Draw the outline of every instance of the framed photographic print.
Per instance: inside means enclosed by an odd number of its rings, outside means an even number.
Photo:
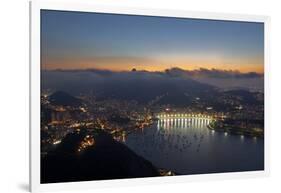
[[[77,3],[56,3],[48,1],[32,1],[30,9],[31,28],[30,33],[30,118],[30,183],[31,191],[93,187],[172,182],[183,182],[193,180],[236,178],[266,175],[268,171],[268,92],[268,21],[268,17],[260,16],[192,12],[177,10],[159,10]]]

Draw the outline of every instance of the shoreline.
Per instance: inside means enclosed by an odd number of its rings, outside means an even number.
[[[264,138],[264,134],[263,133],[261,134],[257,133],[253,131],[249,131],[249,129],[245,130],[242,128],[232,128],[228,127],[222,128],[216,128],[212,127],[209,123],[209,125],[207,125],[208,129],[213,130],[219,132],[226,132],[232,135],[237,135],[250,137],[263,138]]]

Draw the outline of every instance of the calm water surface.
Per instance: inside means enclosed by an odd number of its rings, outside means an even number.
[[[148,128],[141,130],[137,130],[127,136],[125,143],[126,145],[139,155],[152,162],[156,167],[168,169],[180,174],[190,174],[203,173],[224,172],[246,171],[257,170],[263,170],[264,166],[264,140],[259,138],[241,136],[237,135],[231,135],[227,133],[211,131],[207,127],[210,121],[197,118],[183,118],[181,119],[162,119]]]

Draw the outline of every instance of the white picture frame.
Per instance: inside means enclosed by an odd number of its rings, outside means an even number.
[[[66,2],[57,2],[46,0],[42,1],[34,1],[30,2],[30,191],[33,192],[57,190],[66,190],[107,187],[128,186],[154,184],[173,183],[195,181],[232,179],[267,176],[269,175],[269,137],[270,133],[269,112],[269,94],[270,90],[269,85],[270,74],[269,57],[269,32],[270,18],[266,16],[217,13],[198,12],[194,12],[182,10],[173,10],[151,9],[134,7],[116,6],[111,6],[103,5],[91,2]],[[171,17],[192,18],[216,20],[236,21],[259,22],[264,23],[264,61],[265,101],[265,133],[264,138],[265,142],[265,146],[264,163],[265,161],[264,171],[239,172],[231,173],[220,173],[212,174],[192,175],[165,177],[166,178],[159,177],[135,179],[106,180],[98,181],[77,182],[65,183],[40,184],[40,9],[75,11],[87,12],[112,13],[134,15],[160,16]]]

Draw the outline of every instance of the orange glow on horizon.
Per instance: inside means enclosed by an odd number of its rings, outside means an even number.
[[[194,67],[186,67],[176,66],[165,68],[167,67],[158,67],[152,66],[143,68],[143,67],[136,66],[132,66],[131,68],[109,68],[99,67],[93,68],[89,67],[79,68],[72,67],[74,68],[42,68],[45,70],[81,70],[92,69],[103,70],[107,70],[115,72],[121,72],[130,71],[135,68],[138,71],[158,72],[162,72],[168,69],[175,68],[179,68],[183,70],[193,71],[194,70],[206,69],[210,70],[214,69],[219,70],[234,71],[238,71],[242,73],[256,72],[257,73],[262,74],[264,73],[264,69],[261,65],[261,67],[251,66],[246,66],[239,68],[233,68],[229,67],[223,68],[213,66],[209,67],[204,66]]]
[[[83,59],[73,58],[64,58],[53,60],[49,59],[44,61],[42,65],[43,69],[51,70],[60,69],[72,70],[79,69],[94,69],[116,71],[130,71],[134,68],[137,70],[143,70],[153,72],[160,71],[164,71],[175,67],[180,68],[184,70],[197,70],[201,68],[208,69],[229,70],[238,71],[242,73],[253,72],[264,73],[263,58],[256,57],[250,58],[238,58],[240,59],[232,58],[199,58],[201,59],[193,58],[177,58],[159,59],[155,59],[136,57],[98,57],[94,58]]]

